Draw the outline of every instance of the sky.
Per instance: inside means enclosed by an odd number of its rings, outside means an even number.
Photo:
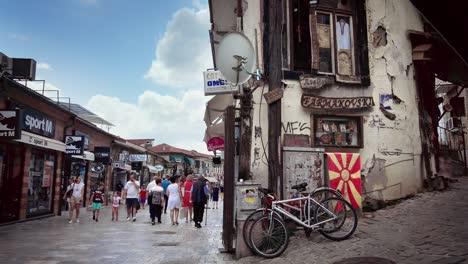
[[[46,80],[46,89],[58,89],[61,97],[70,97],[72,103],[78,103],[115,125],[109,132],[125,138],[155,138],[155,144],[166,143],[178,147],[207,153],[206,145],[203,141],[205,126],[203,120],[205,105],[210,98],[203,95],[203,71],[212,67],[212,61],[208,30],[210,29],[208,4],[206,0],[141,0],[137,1],[119,0],[0,0],[3,11],[0,26],[0,51],[10,57],[35,59],[37,63],[36,79]],[[32,88],[42,87],[40,83],[30,84]]]

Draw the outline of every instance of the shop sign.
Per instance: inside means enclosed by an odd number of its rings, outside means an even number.
[[[219,137],[212,137],[207,143],[208,152],[209,151],[223,150],[224,148],[224,139],[223,139]]]
[[[164,166],[160,165],[156,165],[155,167],[156,171],[159,171],[157,172],[162,171],[164,170]]]
[[[301,75],[300,77],[299,75],[300,84],[302,89],[312,89],[314,90],[319,89],[326,85],[329,85],[334,83],[334,81],[332,77],[323,76],[319,77],[314,77],[307,75]]]
[[[204,74],[204,79],[205,95],[211,95],[222,94],[233,93],[238,91],[238,87],[228,82],[222,75],[220,71],[205,71]]]
[[[146,162],[147,160],[147,155],[145,154],[131,154],[129,157],[130,162]]]
[[[65,139],[66,151],[65,149],[66,154],[73,155],[83,155],[84,153],[84,137],[82,136],[75,136],[69,135],[65,137]]]
[[[326,109],[355,109],[366,108],[372,106],[374,106],[374,102],[372,97],[364,97],[342,98],[330,98],[312,95],[303,94],[301,100],[302,106],[307,108]]]
[[[89,135],[80,131],[76,131],[75,130],[74,135],[79,136],[83,136],[84,138],[84,150],[88,150],[89,149],[89,145],[90,139]]]
[[[10,138],[17,139],[21,138],[20,119],[20,117],[19,110],[0,110],[0,138]]]
[[[269,92],[264,94],[264,97],[267,103],[267,104],[271,104],[279,100],[283,97],[283,89],[279,88],[277,88]]]
[[[23,107],[23,111],[21,123],[22,128],[27,131],[41,135],[51,138],[54,138],[55,134],[55,121],[44,114],[38,111],[25,107]]]
[[[95,158],[95,162],[99,162],[106,163],[106,164],[110,162],[110,151],[111,153],[110,147],[95,147],[95,152],[94,150]]]

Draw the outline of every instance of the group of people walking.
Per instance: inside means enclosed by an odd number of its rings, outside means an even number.
[[[218,208],[218,204],[220,189],[217,185],[210,187],[205,178],[201,176],[194,178],[191,174],[184,178],[173,176],[171,177],[167,176],[163,179],[156,177],[144,188],[135,178],[136,174],[131,174],[129,180],[122,189],[122,193],[115,192],[111,199],[112,203],[112,221],[118,221],[118,212],[121,201],[125,201],[127,212],[127,221],[136,221],[136,215],[139,208],[144,209],[146,204],[148,205],[151,219],[151,224],[162,223],[161,219],[162,213],[167,214],[167,209],[169,206],[171,225],[179,225],[178,218],[185,219],[185,223],[194,222],[196,228],[202,228],[204,210],[207,205],[210,198],[213,202],[213,209]],[[79,223],[80,206],[83,201],[84,184],[81,181],[81,177],[76,178],[72,177],[64,197],[70,205],[69,219],[69,223],[73,223],[73,212],[76,211],[76,222]],[[92,202],[93,220],[99,222],[99,215],[104,199],[104,184],[99,184],[97,189],[93,191],[90,197],[90,202]]]

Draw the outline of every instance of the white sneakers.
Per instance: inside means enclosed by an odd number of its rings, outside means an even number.
[[[78,219],[76,219],[76,223],[80,223],[80,220]]]
[[[126,220],[129,221],[130,221],[130,217],[127,217]]]
[[[73,222],[74,221],[70,220],[69,219],[68,224],[72,224]]]
[[[133,217],[133,222],[137,221],[136,220],[136,217]]]

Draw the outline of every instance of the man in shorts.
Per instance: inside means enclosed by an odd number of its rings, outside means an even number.
[[[135,180],[135,175],[133,172],[130,176],[130,179],[126,184],[124,188],[124,196],[127,207],[127,221],[133,220],[134,223],[136,220],[136,209],[139,202],[139,192],[140,184],[139,182]]]

